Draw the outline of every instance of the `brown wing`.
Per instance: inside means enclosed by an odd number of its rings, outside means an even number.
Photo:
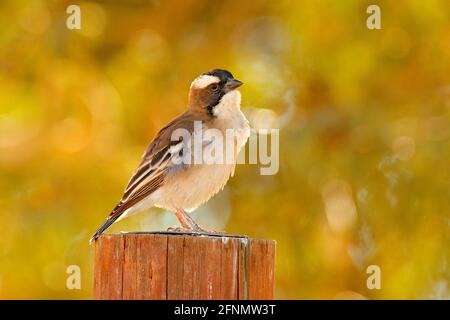
[[[97,231],[91,239],[92,242],[127,210],[144,199],[159,188],[164,183],[164,179],[169,169],[173,169],[176,164],[171,160],[173,155],[171,147],[183,141],[172,141],[172,134],[176,129],[185,128],[191,135],[194,130],[194,121],[203,121],[208,119],[208,115],[196,113],[188,110],[159,131],[144,153],[140,164],[128,183],[123,196],[121,200],[112,211],[103,225]]]
[[[177,129],[182,128],[192,133],[194,126],[194,121],[198,119],[192,112],[187,111],[172,121],[159,131],[144,153],[140,164],[128,183],[123,196],[116,209],[111,212],[110,216],[121,213],[146,197],[159,188],[164,182],[164,178],[168,168],[174,165],[171,160],[172,158],[171,147],[181,143],[181,139],[172,142],[172,133]]]

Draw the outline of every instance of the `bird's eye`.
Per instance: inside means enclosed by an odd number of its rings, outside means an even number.
[[[217,84],[213,84],[214,85],[211,85],[210,89],[212,90],[210,91],[217,92],[219,89],[219,85]]]

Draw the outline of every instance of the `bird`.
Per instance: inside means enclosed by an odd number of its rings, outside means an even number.
[[[202,233],[218,233],[202,229],[189,214],[223,189],[230,177],[234,175],[235,167],[238,153],[245,145],[250,135],[250,127],[249,122],[241,110],[241,93],[237,89],[244,83],[239,80],[235,79],[231,72],[224,69],[213,69],[198,76],[190,85],[187,106],[187,110],[171,121],[157,133],[143,154],[140,164],[130,179],[120,200],[108,216],[106,220],[90,239],[90,244],[115,222],[133,214],[152,207],[163,208],[174,213],[180,224],[178,228],[169,228],[168,231]],[[206,163],[201,161],[191,161],[195,152],[192,148],[198,128],[198,123],[204,131],[210,129],[223,135],[229,130],[233,131],[232,139],[226,141],[228,148],[231,140],[232,147],[230,161]],[[211,152],[215,138],[205,138],[199,141],[205,152]],[[175,132],[186,132],[184,136],[173,139]],[[224,150],[220,145],[216,148],[217,154]]]

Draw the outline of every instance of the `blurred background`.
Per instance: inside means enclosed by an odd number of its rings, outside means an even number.
[[[200,0],[178,1],[47,1],[2,0],[0,6],[0,218],[3,225],[0,238],[0,298],[92,298],[93,252],[87,241],[115,205],[148,143],[161,126],[185,110],[189,84],[196,76],[212,68],[227,68],[244,83],[242,108],[255,128],[280,128],[280,171],[274,176],[260,176],[260,165],[240,165],[224,191],[194,213],[202,226],[277,241],[276,297],[282,299],[315,298],[387,299],[450,298],[450,6],[447,0],[415,1],[216,1]],[[164,229],[178,223],[172,214],[156,208],[114,224],[109,232]],[[74,3],[81,7],[81,30],[66,29],[66,7]],[[66,267],[80,265],[82,283],[80,291],[66,289]],[[368,4],[380,5],[382,30],[369,30],[366,26]],[[381,290],[369,290],[366,285],[368,265],[381,267]]]

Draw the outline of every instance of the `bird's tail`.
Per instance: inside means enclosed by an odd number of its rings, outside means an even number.
[[[107,218],[107,219],[104,223],[95,233],[88,242],[91,244],[109,227],[121,216],[120,214],[116,214]]]

